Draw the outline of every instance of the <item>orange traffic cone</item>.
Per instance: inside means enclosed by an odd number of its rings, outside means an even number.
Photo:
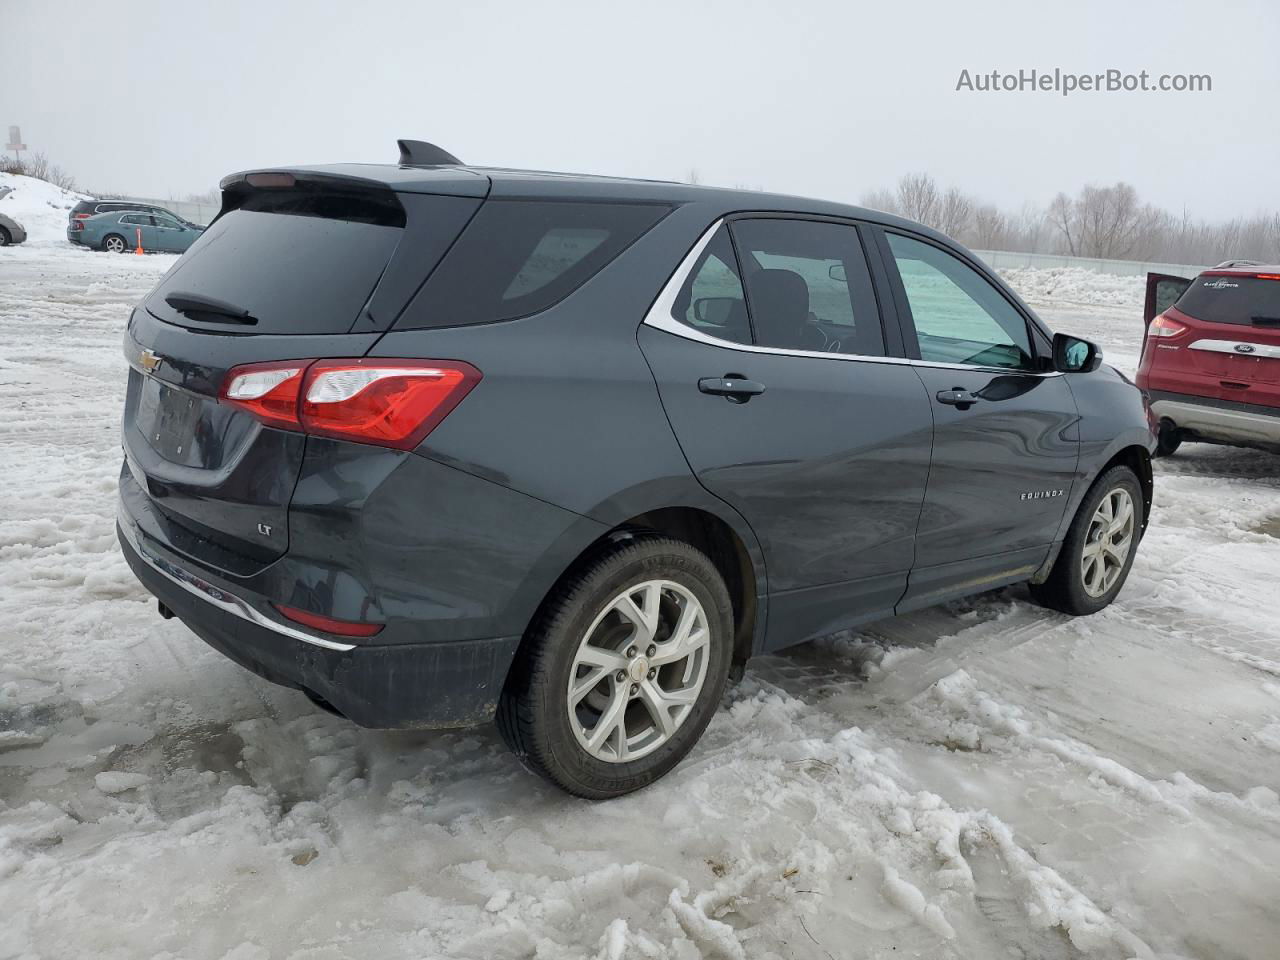
[[[137,245],[135,251],[134,250],[135,255],[143,255],[144,252],[141,241],[141,232],[140,228],[136,228]]]

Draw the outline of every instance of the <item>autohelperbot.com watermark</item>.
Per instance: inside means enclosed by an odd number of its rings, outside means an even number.
[[[1051,70],[1025,69],[1009,72],[997,71],[972,71],[966,68],[961,70],[954,91],[978,93],[1017,92],[1055,93],[1065,97],[1078,92],[1122,93],[1145,92],[1176,92],[1203,93],[1212,92],[1213,80],[1210,74],[1155,73],[1145,70],[1135,72],[1113,69],[1091,73],[1077,73],[1055,68]]]

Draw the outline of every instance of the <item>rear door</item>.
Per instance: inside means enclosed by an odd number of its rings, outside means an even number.
[[[121,216],[118,222],[126,235],[126,239],[130,248],[140,247],[146,251],[154,251],[158,249],[156,238],[156,231],[151,216],[144,214],[134,213]]]
[[[909,354],[922,361],[914,366],[932,403],[933,456],[917,540],[916,565],[901,610],[924,606],[948,597],[1027,578],[1045,558],[1064,514],[1078,460],[1078,411],[1064,377],[1045,370],[1039,359],[1044,349],[1021,311],[975,267],[941,245],[904,232],[880,232]]]
[[[666,412],[692,469],[705,487],[738,509],[763,543],[769,586],[767,643],[772,649],[891,613],[906,584],[928,469],[932,423],[929,400],[911,367],[886,355],[902,351],[893,330],[886,340],[858,228],[848,223],[746,216],[705,236],[660,296],[640,332],[640,343],[656,378]]]
[[[130,512],[162,527],[167,540],[202,561],[239,574],[281,555],[288,547],[287,508],[302,461],[305,439],[300,433],[269,428],[251,416],[216,400],[231,368],[246,362],[364,356],[479,206],[478,198],[395,194],[389,189],[299,182],[296,189],[242,190],[131,317],[125,337],[125,355],[131,366],[124,419],[124,449],[133,485],[122,484],[122,493],[136,497]]]

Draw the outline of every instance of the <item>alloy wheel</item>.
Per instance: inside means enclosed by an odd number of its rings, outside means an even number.
[[[1081,556],[1081,573],[1084,590],[1091,597],[1102,597],[1113,587],[1123,571],[1133,545],[1136,515],[1133,500],[1128,490],[1121,486],[1109,491],[1103,498],[1090,521]]]
[[[648,580],[628,587],[607,603],[584,634],[569,672],[568,707],[570,725],[579,744],[592,758],[615,763],[639,759],[664,745],[692,713],[707,676],[711,636],[706,614],[698,598],[686,587],[671,580]]]

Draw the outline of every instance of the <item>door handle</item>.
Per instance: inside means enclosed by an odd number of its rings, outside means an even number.
[[[960,410],[966,410],[980,399],[979,396],[961,387],[954,387],[948,390],[939,391],[936,395],[937,402],[953,406]]]
[[[764,384],[743,377],[737,374],[730,373],[723,376],[702,378],[698,382],[698,391],[715,396],[723,396],[731,402],[742,403],[749,401],[751,397],[764,393],[766,389]]]

